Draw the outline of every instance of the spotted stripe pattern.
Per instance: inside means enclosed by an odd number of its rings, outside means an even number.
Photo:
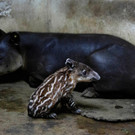
[[[75,88],[76,84],[76,83],[72,75],[66,66],[48,77],[44,80],[44,81],[31,96],[30,99],[28,107],[28,113],[31,114],[32,117],[42,117],[44,113],[45,114],[49,113],[50,111],[61,98],[65,97]]]

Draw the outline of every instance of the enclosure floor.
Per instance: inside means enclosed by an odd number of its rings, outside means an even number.
[[[99,121],[95,121],[95,120],[83,117],[79,115],[76,115],[68,113],[62,113],[58,114],[58,119],[54,120],[40,119],[35,119],[28,117],[27,112],[27,105],[31,94],[35,89],[30,88],[25,82],[18,82],[16,83],[0,84],[0,135],[52,135],[135,135],[135,122],[123,122],[115,123]]]

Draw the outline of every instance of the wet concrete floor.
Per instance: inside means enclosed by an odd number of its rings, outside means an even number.
[[[111,122],[98,121],[81,116],[68,113],[62,113],[58,114],[58,119],[54,120],[40,119],[35,119],[28,117],[27,112],[27,105],[31,94],[35,89],[30,88],[26,83],[22,81],[22,82],[4,84],[0,84],[0,135],[53,135],[135,135],[135,123],[134,121],[130,122],[115,122],[111,123]]]

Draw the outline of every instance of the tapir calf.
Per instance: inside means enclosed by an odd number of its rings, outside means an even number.
[[[65,63],[66,66],[57,71],[53,74],[46,78],[43,82],[32,95],[30,99],[30,101],[28,105],[28,114],[29,116],[37,118],[37,117],[50,118],[56,118],[56,113],[51,112],[51,111],[58,102],[64,100],[70,108],[74,113],[78,113],[82,112],[77,108],[72,98],[71,93],[76,86],[77,83],[80,82],[91,82],[94,80],[99,80],[100,78],[100,76],[93,70],[88,66],[82,63],[80,63],[68,58]]]

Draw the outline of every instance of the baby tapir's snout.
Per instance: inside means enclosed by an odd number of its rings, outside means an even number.
[[[91,71],[89,75],[90,76],[90,80],[95,81],[100,80],[100,78],[101,78],[97,72],[93,71]]]

